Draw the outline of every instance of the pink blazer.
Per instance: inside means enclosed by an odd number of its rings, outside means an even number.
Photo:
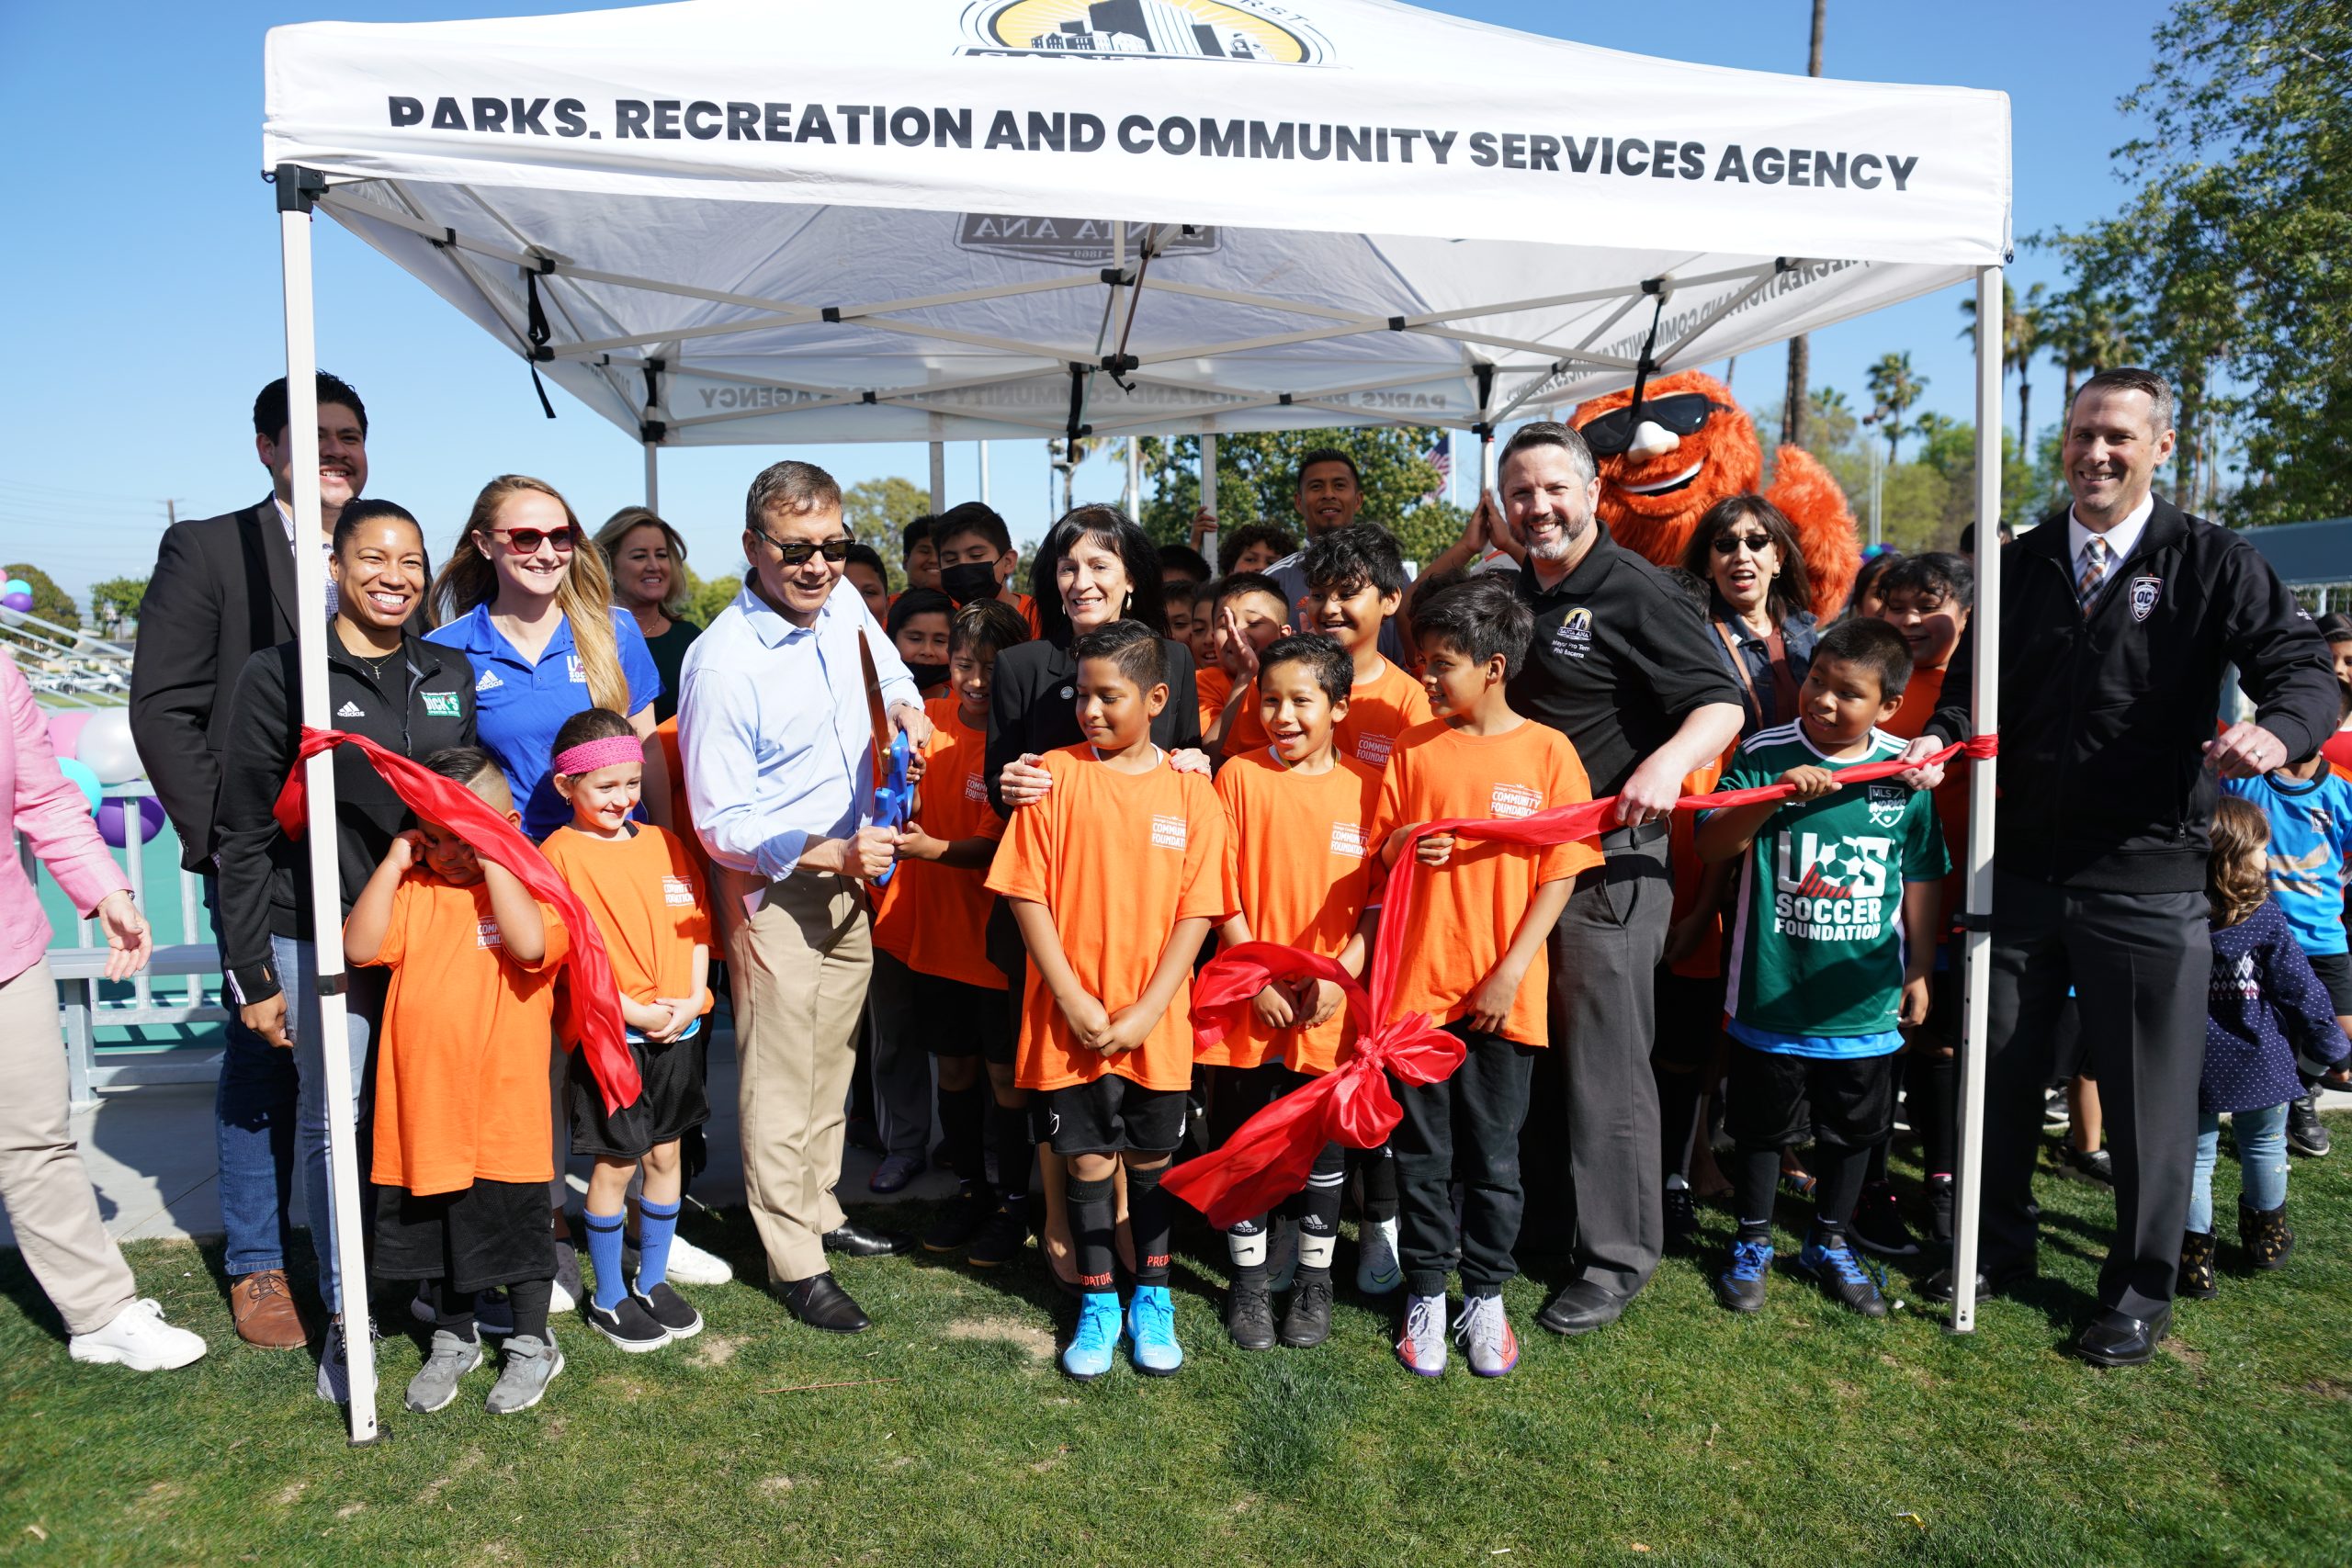
[[[100,835],[80,788],[63,776],[53,756],[46,719],[11,654],[0,648],[0,703],[6,706],[6,734],[0,740],[0,805],[7,808],[9,824],[30,845],[78,911],[88,912],[110,894],[129,885]],[[43,957],[52,932],[17,852],[0,854],[0,981],[14,979]]]

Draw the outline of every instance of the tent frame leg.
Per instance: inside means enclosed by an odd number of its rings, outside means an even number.
[[[1977,1305],[1974,1290],[1979,1249],[1994,879],[1994,823],[1997,761],[1987,757],[1972,762],[1966,858],[1966,917],[1962,950],[1960,1137],[1951,1274],[1954,1289],[1951,1332],[1973,1333]],[[1974,734],[1998,733],[2000,621],[2000,524],[2003,412],[2001,370],[1995,332],[1977,333],[1977,482],[1974,564],[1976,574],[1972,671]],[[2003,268],[1979,268],[1976,280],[1979,321],[1998,321],[2002,306]]]
[[[324,1100],[327,1107],[331,1213],[309,1216],[312,1227],[330,1225],[339,1282],[337,1309],[356,1319],[361,1331],[346,1335],[348,1439],[354,1447],[380,1442],[357,1158],[353,1073],[347,1048],[346,985],[340,914],[342,908],[333,754],[323,750],[306,761],[308,791],[307,858],[312,899]],[[317,538],[321,525],[311,211],[326,186],[322,175],[292,165],[279,165],[275,181],[279,218],[296,537]],[[319,615],[297,615],[302,727],[331,728],[325,638],[331,633]],[[297,603],[315,606],[324,604],[325,564],[315,548],[296,548]]]

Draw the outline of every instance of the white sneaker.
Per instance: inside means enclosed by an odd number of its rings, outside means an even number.
[[[1398,1258],[1398,1221],[1395,1217],[1376,1222],[1364,1222],[1360,1227],[1360,1252],[1355,1285],[1361,1294],[1377,1296],[1393,1292],[1402,1285],[1401,1266]]]
[[[551,1315],[571,1313],[577,1307],[578,1302],[571,1290],[567,1289],[561,1279],[551,1281],[549,1309]]]
[[[1519,1346],[1506,1315],[1500,1296],[1466,1297],[1454,1328],[1453,1339],[1464,1348],[1472,1372],[1479,1377],[1500,1377],[1514,1370],[1519,1359]]]
[[[69,1353],[73,1360],[103,1364],[120,1364],[141,1371],[179,1368],[204,1357],[209,1347],[199,1335],[164,1323],[159,1302],[146,1297],[126,1305],[105,1327],[70,1337]]]
[[[1268,1288],[1271,1293],[1280,1294],[1292,1289],[1298,1263],[1299,1243],[1299,1228],[1296,1220],[1276,1216],[1268,1238]]]
[[[730,1282],[733,1277],[731,1267],[726,1260],[693,1244],[682,1235],[673,1235],[665,1270],[665,1279],[675,1283],[695,1286],[718,1286]]]
[[[1410,1371],[1422,1377],[1442,1377],[1448,1361],[1446,1302],[1442,1295],[1408,1297],[1404,1324],[1395,1347],[1399,1360]]]

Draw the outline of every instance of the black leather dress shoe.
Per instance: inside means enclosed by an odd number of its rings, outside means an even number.
[[[901,1233],[868,1230],[846,1219],[842,1224],[821,1236],[822,1246],[826,1252],[862,1258],[899,1255],[912,1251],[916,1244],[913,1238]]]
[[[2131,1316],[2111,1309],[2102,1311],[2075,1341],[2074,1351],[2087,1362],[2107,1367],[2143,1366],[2153,1358],[2160,1342],[2169,1329],[2172,1313],[2167,1305],[2147,1320]]]
[[[1975,1278],[1974,1300],[1982,1301],[2007,1294],[2015,1287],[2031,1277],[2030,1272],[2021,1271],[1995,1278],[1979,1270]],[[1955,1296],[1953,1270],[1948,1266],[1938,1269],[1919,1284],[1918,1292],[1923,1300],[1939,1303],[1951,1303]]]
[[[835,1282],[830,1273],[821,1273],[786,1286],[783,1292],[784,1301],[795,1317],[807,1325],[830,1332],[847,1334],[860,1332],[871,1326],[870,1321],[852,1297]]]
[[[1596,1331],[1618,1320],[1627,1304],[1627,1300],[1589,1280],[1576,1280],[1562,1288],[1537,1314],[1538,1325],[1550,1331],[1570,1337]]]

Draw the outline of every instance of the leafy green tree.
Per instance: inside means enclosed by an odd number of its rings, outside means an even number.
[[[892,476],[860,482],[843,494],[843,516],[854,538],[876,548],[886,561],[888,584],[894,593],[906,586],[899,540],[901,527],[932,509],[929,491],[899,477]]]
[[[93,585],[90,593],[93,618],[102,625],[107,620],[107,611],[111,605],[119,620],[136,621],[149,580],[144,577],[118,577],[102,581]]]
[[[2119,173],[2134,189],[2113,217],[2041,239],[2066,256],[2077,289],[2096,298],[2130,299],[2137,308],[2136,355],[2174,380],[2178,408],[2174,499],[2252,525],[2352,513],[2352,288],[2346,286],[2346,257],[2352,253],[2352,10],[2338,0],[2177,0],[2154,32],[2149,78],[2119,104],[2141,131],[2115,153]],[[2221,459],[2233,438],[2243,441],[2244,483],[2223,497]]]
[[[19,562],[0,567],[0,579],[23,579],[31,586],[33,602],[30,614],[41,619],[69,629],[78,629],[83,622],[76,602],[42,570],[29,563]]]
[[[1923,395],[1928,379],[1914,370],[1909,351],[1885,353],[1866,373],[1866,381],[1874,402],[1873,411],[1864,421],[1883,435],[1888,445],[1887,464],[1891,466],[1896,462],[1899,439],[1904,434],[1916,433],[1916,427],[1906,427],[1903,418]]]
[[[1425,456],[1436,441],[1437,431],[1400,426],[1221,434],[1218,439],[1218,525],[1227,531],[1266,520],[1304,532],[1293,504],[1299,460],[1308,452],[1325,447],[1346,451],[1356,463],[1365,500],[1359,517],[1389,528],[1408,559],[1424,563],[1459,538],[1465,513],[1443,500],[1444,479]],[[1144,437],[1141,460],[1152,492],[1142,505],[1140,521],[1157,543],[1185,543],[1200,502],[1198,437]]]

